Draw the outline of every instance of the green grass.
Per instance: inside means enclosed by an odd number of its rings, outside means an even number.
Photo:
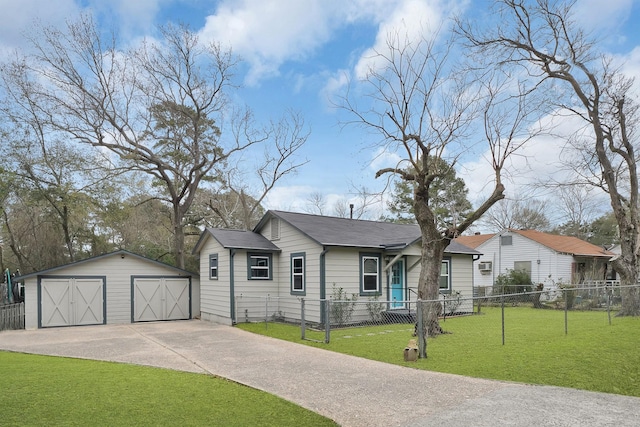
[[[413,324],[379,326],[332,330],[330,344],[301,341],[299,327],[279,324],[240,324],[242,329],[291,341],[375,360],[427,370],[484,378],[560,386],[640,397],[640,318],[614,318],[610,326],[604,312],[569,312],[568,335],[564,331],[564,311],[538,310],[530,308],[508,308],[505,315],[505,346],[502,345],[500,308],[485,307],[482,315],[450,318],[440,324],[450,333],[428,340],[428,358],[412,362],[403,362],[403,351],[413,331]],[[325,333],[307,332],[307,337],[322,340]]]
[[[124,425],[147,426],[202,426],[213,425],[236,426],[281,426],[285,425],[308,426],[325,426],[336,425],[331,420],[272,395],[217,377],[123,364],[5,352],[0,352],[0,395],[3,401],[0,417],[0,425],[41,426],[49,425],[64,426],[109,426]]]

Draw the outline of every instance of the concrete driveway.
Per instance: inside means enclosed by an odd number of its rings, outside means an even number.
[[[640,422],[640,398],[582,391],[556,387],[536,386],[478,379],[424,371],[382,363],[273,339],[245,332],[239,329],[196,320],[47,329],[30,331],[0,331],[0,350],[121,362],[217,375],[274,394],[332,419],[343,426],[430,426],[453,425],[486,426],[637,426]]]

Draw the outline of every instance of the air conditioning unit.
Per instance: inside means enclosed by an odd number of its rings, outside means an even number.
[[[478,263],[478,267],[481,273],[485,274],[491,272],[492,268],[492,264],[491,261],[484,261],[486,262],[482,262]]]

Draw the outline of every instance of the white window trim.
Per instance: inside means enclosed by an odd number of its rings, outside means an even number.
[[[291,293],[304,293],[306,289],[305,276],[305,255],[299,254],[301,255],[295,254],[297,255],[292,255],[291,260]],[[295,261],[300,259],[301,263],[301,272],[295,272]],[[301,282],[301,288],[296,290],[295,285],[295,278],[300,276]]]
[[[249,254],[249,260],[258,259],[266,259],[268,265],[264,266],[255,266],[250,261],[249,268],[249,280],[271,280],[271,256],[267,255],[253,254]],[[255,271],[267,270],[267,277],[254,276],[253,273]]]
[[[372,294],[380,292],[380,258],[377,256],[365,255],[361,255],[361,270],[362,278],[361,276],[362,286],[362,290],[361,290],[363,294]],[[371,290],[365,289],[365,277],[370,277],[375,275],[376,281],[376,286],[375,290]],[[369,273],[365,272],[365,262],[368,260],[374,260],[376,263],[376,273]]]
[[[451,276],[452,260],[450,259],[443,259],[441,263],[447,263],[448,268],[447,269],[447,288],[444,288],[440,287],[440,280],[439,283],[439,292],[449,293],[452,289],[452,281]],[[440,278],[445,277],[442,273],[442,268],[441,266]]]

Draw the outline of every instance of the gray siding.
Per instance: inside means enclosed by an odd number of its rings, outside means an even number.
[[[106,276],[106,323],[113,324],[131,323],[131,276],[177,276],[181,275],[175,270],[150,261],[146,261],[137,257],[126,254],[122,256],[116,255],[99,258],[82,263],[71,265],[57,269],[47,276]],[[37,277],[30,277],[25,282],[25,296],[26,328],[37,328]],[[192,298],[192,314],[195,318],[199,313],[199,281],[197,276],[192,278]]]
[[[223,248],[214,238],[208,238],[200,252],[200,279],[201,283],[200,296],[200,309],[202,319],[225,324],[231,324],[230,299],[230,281],[231,255],[230,250]],[[210,279],[209,264],[209,254],[218,254],[218,279],[214,280]]]

